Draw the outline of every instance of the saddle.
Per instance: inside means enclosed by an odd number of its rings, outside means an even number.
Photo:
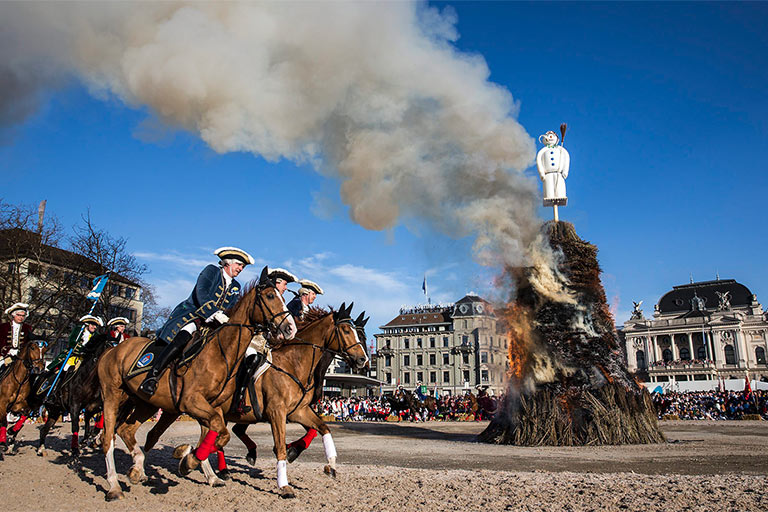
[[[144,346],[131,366],[125,378],[129,379],[147,372],[152,368],[155,359],[166,347],[168,343],[155,341],[149,343]],[[180,358],[175,362],[171,364],[177,367],[183,366],[189,363],[200,353],[211,337],[207,335],[207,329],[203,329],[204,332],[196,331],[185,347]]]

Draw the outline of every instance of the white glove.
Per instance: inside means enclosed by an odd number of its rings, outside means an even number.
[[[18,349],[16,348],[11,348],[8,353],[9,356],[14,356],[18,355]]]
[[[213,319],[221,324],[225,324],[229,321],[229,317],[224,313],[220,310],[215,311],[211,316],[206,319],[206,322],[211,322]]]

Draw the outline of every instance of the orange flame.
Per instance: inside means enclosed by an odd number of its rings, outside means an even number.
[[[528,369],[531,350],[533,343],[532,313],[529,309],[518,304],[514,304],[504,310],[502,315],[508,328],[508,354],[509,364],[508,377],[520,380],[524,377]]]

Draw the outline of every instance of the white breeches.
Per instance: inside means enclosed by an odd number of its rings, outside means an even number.
[[[197,326],[195,322],[191,322],[187,324],[181,329],[181,330],[185,331],[191,334],[197,331]]]

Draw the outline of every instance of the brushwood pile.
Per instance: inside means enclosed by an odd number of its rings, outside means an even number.
[[[578,236],[572,224],[564,222],[550,222],[542,226],[558,261],[557,266],[572,299],[568,301],[554,301],[537,292],[530,279],[533,268],[508,269],[515,282],[515,297],[502,314],[509,325],[510,376],[507,393],[495,417],[479,438],[483,442],[532,446],[543,445],[567,446],[659,443],[664,441],[649,394],[627,371],[613,320],[601,281],[596,247]]]

